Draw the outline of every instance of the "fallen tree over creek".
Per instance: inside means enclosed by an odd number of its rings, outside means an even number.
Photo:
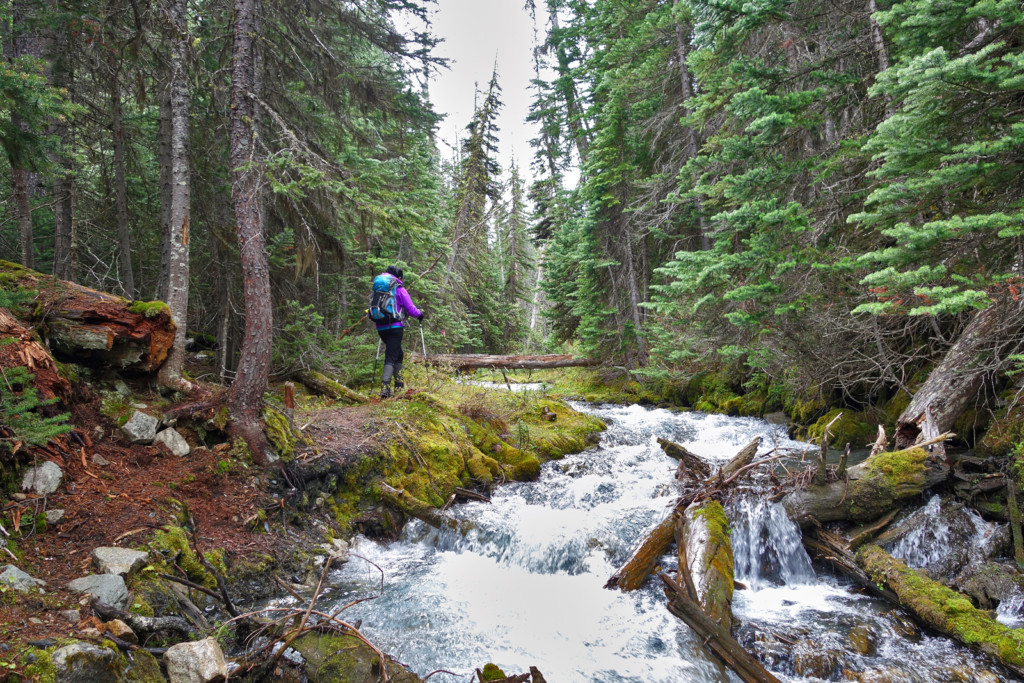
[[[457,371],[468,371],[480,369],[547,369],[571,367],[582,367],[596,365],[596,360],[576,357],[568,354],[524,355],[448,354],[427,354],[411,353],[407,355],[411,361],[452,368]]]

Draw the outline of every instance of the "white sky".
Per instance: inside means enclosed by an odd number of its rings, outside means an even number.
[[[514,157],[524,179],[529,179],[532,154],[529,141],[536,133],[526,119],[533,96],[530,81],[534,76],[532,54],[534,43],[534,26],[523,0],[438,0],[432,19],[432,33],[443,40],[434,53],[450,60],[449,69],[442,69],[429,85],[430,95],[435,111],[446,116],[438,128],[439,145],[442,156],[450,158],[472,116],[474,105],[474,85],[486,90],[496,59],[503,107],[498,121],[500,158],[503,174],[508,172]],[[538,2],[538,31],[542,38],[545,30],[542,2]]]

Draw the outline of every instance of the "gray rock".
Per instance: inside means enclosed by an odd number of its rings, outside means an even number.
[[[215,638],[207,638],[201,641],[180,643],[170,647],[164,655],[168,678],[171,683],[213,683],[226,680],[228,672],[223,653]]]
[[[55,524],[62,520],[65,515],[65,511],[62,509],[53,509],[45,511],[45,517],[47,524]]]
[[[114,650],[83,642],[78,642],[59,648],[51,657],[56,670],[56,679],[62,683],[117,683],[121,678],[119,654]]]
[[[108,460],[106,460],[103,456],[98,453],[94,453],[92,457],[92,461],[94,465],[101,466],[107,466],[110,464]]]
[[[114,383],[114,391],[121,396],[127,396],[131,395],[131,390],[123,380],[117,379]]]
[[[781,411],[766,413],[763,419],[772,424],[781,425],[789,425],[791,421],[788,415]]]
[[[92,557],[94,566],[100,574],[112,574],[126,577],[147,564],[150,556],[146,552],[117,547],[100,547],[93,550]]]
[[[63,610],[60,612],[61,616],[71,623],[76,625],[81,619],[81,611],[76,609],[70,609],[68,610]]]
[[[154,443],[165,443],[175,456],[183,457],[189,454],[191,450],[190,446],[182,436],[174,428],[168,428],[158,433],[154,439]]]
[[[33,577],[13,565],[7,564],[0,573],[0,583],[8,585],[21,592],[27,592],[35,588],[46,585],[44,581]]]
[[[25,472],[21,488],[26,491],[45,496],[56,492],[63,480],[63,472],[59,466],[52,462],[47,461],[38,466],[30,468]]]
[[[129,600],[129,594],[123,578],[115,574],[102,574],[98,575],[92,575],[71,581],[66,587],[73,592],[87,594],[96,598],[107,604],[122,610],[126,608]]]
[[[159,423],[157,419],[143,412],[136,410],[126,424],[121,428],[126,437],[134,443],[145,444],[151,443],[155,437],[157,428]]]

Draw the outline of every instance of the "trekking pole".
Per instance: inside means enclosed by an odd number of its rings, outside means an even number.
[[[378,343],[377,352],[375,358],[374,367],[373,369],[371,381],[376,377],[376,371],[377,363],[379,359],[381,350],[381,345],[382,341],[378,338]]]
[[[420,320],[419,328],[421,333],[421,343],[425,366],[427,359],[427,350],[425,344],[425,340],[424,336],[422,320]]]

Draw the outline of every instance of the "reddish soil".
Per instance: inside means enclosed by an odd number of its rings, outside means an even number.
[[[15,658],[25,642],[73,634],[76,629],[59,611],[79,608],[79,597],[63,588],[71,580],[91,573],[91,550],[100,546],[140,547],[165,524],[179,524],[180,506],[173,501],[184,503],[195,522],[200,549],[224,549],[228,559],[264,554],[283,556],[288,546],[304,540],[298,536],[251,532],[244,524],[262,507],[270,507],[274,500],[262,486],[274,474],[231,464],[226,443],[209,448],[194,448],[191,454],[181,459],[158,447],[129,444],[110,420],[99,413],[96,399],[71,407],[78,437],[68,436],[63,448],[50,447],[51,458],[66,474],[61,490],[44,500],[3,501],[1,518],[63,508],[65,517],[39,534],[23,528],[23,535],[13,534],[22,559],[15,563],[7,552],[0,551],[0,566],[11,563],[47,583],[46,594],[0,593],[0,661]],[[323,410],[296,415],[296,424],[315,440],[316,447],[303,447],[297,455],[301,459],[332,457],[344,462],[355,456],[368,439],[362,428],[368,417],[365,408]],[[92,459],[97,454],[110,463],[98,466]]]

